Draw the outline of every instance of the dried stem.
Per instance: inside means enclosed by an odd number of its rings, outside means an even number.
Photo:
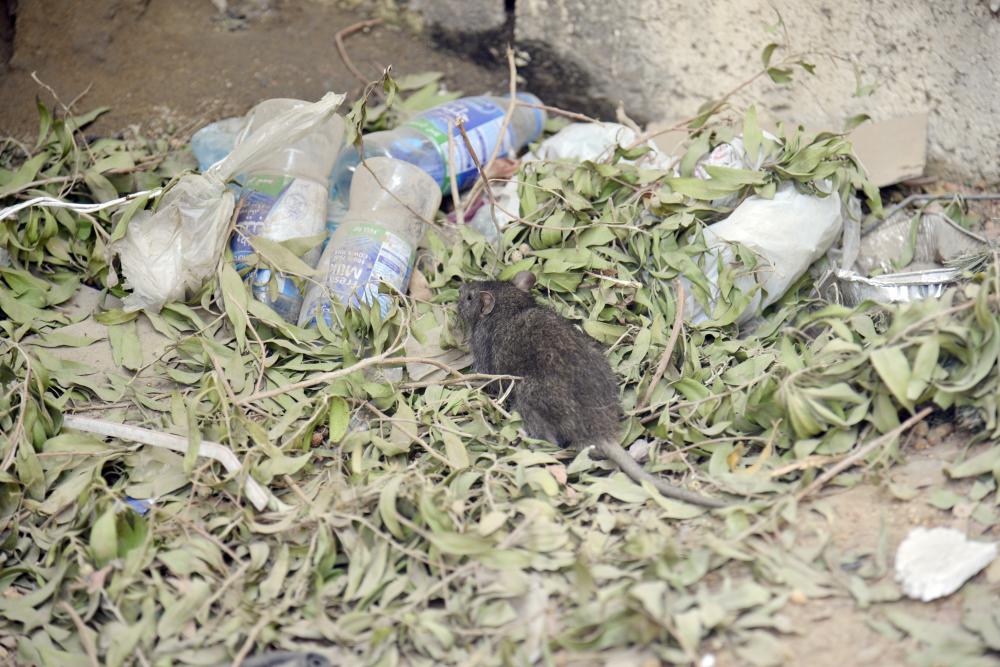
[[[685,291],[681,283],[677,280],[677,299],[675,316],[669,340],[651,381],[644,396],[636,407],[637,412],[648,404],[659,382],[663,376],[668,365],[681,330],[683,326],[683,316],[685,301]]]
[[[69,602],[62,600],[58,606],[64,610],[70,617],[77,629],[80,641],[90,663],[91,667],[100,667],[96,646],[94,645],[93,638],[88,632],[88,629],[79,615]]]
[[[463,377],[459,371],[437,360],[420,357],[389,357],[398,349],[392,349],[381,354],[361,360],[348,367],[315,375],[305,380],[262,392],[255,393],[237,400],[238,406],[320,384],[327,384],[337,379],[372,366],[395,366],[413,363],[421,363],[431,365],[441,369],[456,377]]]
[[[363,85],[367,85],[369,81],[358,69],[354,64],[347,52],[343,40],[348,36],[361,30],[379,25],[385,22],[380,18],[376,18],[356,23],[337,32],[334,37],[335,42],[338,53],[345,65],[355,78],[359,80]]]
[[[894,429],[870,441],[845,458],[821,475],[805,489],[797,494],[797,500],[801,500],[819,489],[829,481],[845,470],[851,467],[864,458],[873,451],[898,437],[902,433],[914,426],[933,412],[933,408],[927,407],[909,418]]]
[[[502,249],[502,231],[496,216],[496,211],[497,203],[491,187],[489,187],[487,178],[482,166],[476,154],[470,139],[467,134],[461,121],[457,126],[462,137],[479,173],[483,181],[487,183],[485,190],[490,203],[490,212],[492,221],[497,234],[496,245],[496,252],[493,259],[493,266],[491,269],[491,273],[495,274],[496,269],[496,265],[499,260]]]

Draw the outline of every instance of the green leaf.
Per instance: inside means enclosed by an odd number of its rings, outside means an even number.
[[[792,79],[792,70],[787,68],[768,67],[766,71],[772,81],[778,84],[784,84],[789,83]]]
[[[192,620],[197,612],[212,593],[212,587],[203,579],[195,577],[186,582],[186,592],[180,597],[165,607],[164,612],[156,625],[156,633],[162,639],[166,639],[178,634],[185,625]]]
[[[232,326],[240,349],[246,349],[246,329],[248,325],[248,318],[247,307],[248,297],[245,285],[233,266],[227,262],[223,262],[221,270],[220,283],[226,313]]]
[[[445,445],[446,456],[452,467],[456,470],[461,470],[469,467],[470,463],[468,454],[466,450],[465,445],[459,437],[448,431],[441,431],[441,437]]]
[[[329,441],[333,444],[340,443],[348,432],[350,420],[350,411],[347,401],[340,397],[335,397],[331,399],[328,416]]]
[[[396,505],[396,501],[400,485],[402,481],[402,476],[393,476],[384,485],[379,495],[379,501],[378,505],[379,513],[383,523],[393,536],[401,540],[406,538],[400,523],[398,511]]]
[[[475,535],[444,532],[436,532],[427,536],[435,548],[443,554],[456,556],[477,555],[484,554],[492,549],[492,544],[481,537]]]
[[[114,363],[130,370],[140,370],[143,365],[140,343],[136,324],[133,320],[120,324],[111,325],[107,327],[108,340],[111,346]]]
[[[250,236],[249,241],[257,254],[268,266],[281,273],[289,275],[306,276],[306,277],[318,275],[317,270],[311,267],[280,243],[260,236]]]
[[[101,567],[116,557],[118,552],[118,540],[115,514],[113,506],[109,506],[92,525],[89,540],[90,547],[96,564]]]
[[[774,51],[780,46],[775,43],[770,43],[766,45],[761,54],[761,58],[762,64],[764,68],[769,68]]]
[[[871,117],[867,114],[862,113],[852,116],[845,120],[844,127],[844,132],[850,132],[865,122],[871,120]]]
[[[906,356],[900,347],[892,347],[873,350],[870,354],[870,358],[874,367],[885,385],[900,404],[912,411],[913,403],[907,396],[907,391],[912,375],[910,367]]]
[[[20,191],[27,185],[36,179],[39,170],[46,162],[49,158],[48,152],[42,152],[25,161],[13,175],[13,177],[2,187],[0,187],[0,200]]]

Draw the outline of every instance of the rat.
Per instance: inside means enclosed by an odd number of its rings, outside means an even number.
[[[618,396],[616,377],[598,342],[549,307],[536,301],[530,292],[536,280],[531,272],[521,271],[510,281],[469,281],[462,284],[459,291],[458,315],[469,335],[475,372],[518,376],[511,393],[512,405],[522,416],[528,435],[564,447],[583,448],[591,445],[599,458],[608,458],[635,482],[648,481],[664,496],[705,507],[724,507],[724,502],[678,488],[649,473],[625,451],[618,441],[619,426],[623,416]]]

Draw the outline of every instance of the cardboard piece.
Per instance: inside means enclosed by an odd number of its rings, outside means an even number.
[[[922,176],[926,165],[928,113],[920,112],[883,121],[863,124],[849,134],[849,138],[853,143],[856,155],[865,168],[872,183],[878,187],[884,187]]]

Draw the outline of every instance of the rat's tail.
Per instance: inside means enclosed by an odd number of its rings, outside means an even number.
[[[664,496],[699,506],[714,508],[720,508],[728,505],[724,501],[707,497],[676,487],[646,471],[638,462],[629,455],[617,441],[605,441],[598,446],[607,458],[611,460],[631,479],[636,482],[646,481],[653,485],[656,490]]]

